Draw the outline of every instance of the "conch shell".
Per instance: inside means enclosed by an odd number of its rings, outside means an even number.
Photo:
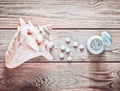
[[[24,20],[20,18],[19,21],[19,22],[18,26],[17,31],[14,36],[9,46],[7,52],[6,50],[5,59],[5,66],[8,68],[14,68],[22,64],[30,59],[35,58],[33,57],[43,56],[47,59],[50,60],[54,59],[53,58],[49,51],[50,51],[51,48],[53,48],[54,44],[52,40],[51,38],[50,40],[50,33],[52,29],[52,25],[50,24],[45,25],[47,26],[43,26],[39,25],[38,27],[35,27],[29,20],[26,24]]]

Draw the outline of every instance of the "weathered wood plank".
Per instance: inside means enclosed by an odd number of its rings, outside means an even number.
[[[35,24],[37,25],[40,24],[52,23],[53,24],[55,28],[120,28],[120,0],[0,0],[0,28],[16,28],[17,22],[20,17],[24,18],[26,20],[30,20]]]
[[[118,30],[107,30],[105,31],[109,32],[112,37],[112,42],[113,42],[112,46],[107,46],[105,49],[104,53],[103,53],[100,55],[93,55],[88,52],[86,47],[86,43],[90,36],[96,35],[100,35],[100,33],[104,30],[96,30],[98,31],[94,30],[57,30],[59,31],[53,30],[51,34],[51,38],[55,39],[54,40],[55,45],[53,50],[51,50],[51,52],[54,58],[55,59],[50,61],[58,61],[60,60],[59,57],[58,57],[61,52],[60,50],[60,46],[63,44],[65,44],[65,39],[68,36],[72,38],[72,40],[71,44],[66,44],[66,45],[70,47],[72,52],[68,55],[72,56],[74,61],[120,61],[120,31]],[[0,34],[0,60],[4,60],[4,55],[7,48],[11,39],[15,32],[15,30],[11,31],[7,30],[6,31],[4,30],[2,31],[1,29]],[[77,41],[79,44],[83,44],[85,47],[86,48],[82,51],[81,52],[78,48],[76,49],[72,47],[72,43],[75,41]],[[34,59],[30,61],[27,62],[36,62],[47,61],[46,59],[42,57],[42,58],[39,57]],[[66,60],[66,58],[63,60],[62,61]],[[65,52],[63,53],[67,56],[65,53]]]
[[[3,66],[5,65],[1,63],[0,66],[0,91],[119,91],[120,89],[120,64],[112,63],[114,64],[104,63],[81,63],[83,64],[77,63],[27,63],[17,68],[13,69],[8,69]]]

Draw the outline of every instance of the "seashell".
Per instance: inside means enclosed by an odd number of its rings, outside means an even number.
[[[65,50],[67,54],[69,54],[71,50],[68,46]]]
[[[76,48],[78,47],[78,43],[77,42],[73,42],[73,47]]]
[[[65,51],[66,47],[65,45],[61,45],[60,49],[62,50],[60,51]]]
[[[64,54],[61,53],[59,56],[60,59],[64,59]]]
[[[65,41],[66,39],[66,43],[70,43],[71,39],[70,37],[66,37]]]
[[[82,50],[84,49],[84,45],[80,44],[82,45],[79,45],[79,49]]]
[[[7,52],[6,50],[5,59],[5,66],[8,68],[13,68],[17,67],[30,59],[35,58],[33,57],[43,56],[47,59],[50,60],[54,59],[53,58],[51,54],[50,53],[50,49],[53,48],[54,44],[52,39],[50,38],[50,34],[52,29],[52,25],[49,24],[45,26],[41,26],[35,27],[29,20],[27,24],[26,24],[24,20],[20,18],[19,21],[19,22],[18,26],[17,31],[14,36],[9,46]]]
[[[72,61],[72,57],[70,56],[68,56],[67,59],[67,61],[70,61],[68,62]]]

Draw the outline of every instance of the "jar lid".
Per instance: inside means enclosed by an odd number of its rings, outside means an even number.
[[[102,41],[103,41],[105,45],[111,45],[112,43],[111,37],[108,32],[104,31],[105,32],[101,32]]]

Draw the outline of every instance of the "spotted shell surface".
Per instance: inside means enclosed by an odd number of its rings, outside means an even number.
[[[22,19],[20,17],[19,21],[17,31],[14,36],[8,48],[8,49],[5,54],[5,66],[8,68],[14,68],[21,65],[22,64],[30,59],[35,58],[33,57],[43,56],[47,59],[50,60],[54,59],[53,58],[51,54],[50,53],[50,49],[53,48],[54,44],[52,39],[50,38],[50,34],[52,29],[52,25],[50,24],[48,24],[44,26],[38,25],[40,26],[36,27],[30,22],[32,21],[28,21],[28,23],[27,23]]]

